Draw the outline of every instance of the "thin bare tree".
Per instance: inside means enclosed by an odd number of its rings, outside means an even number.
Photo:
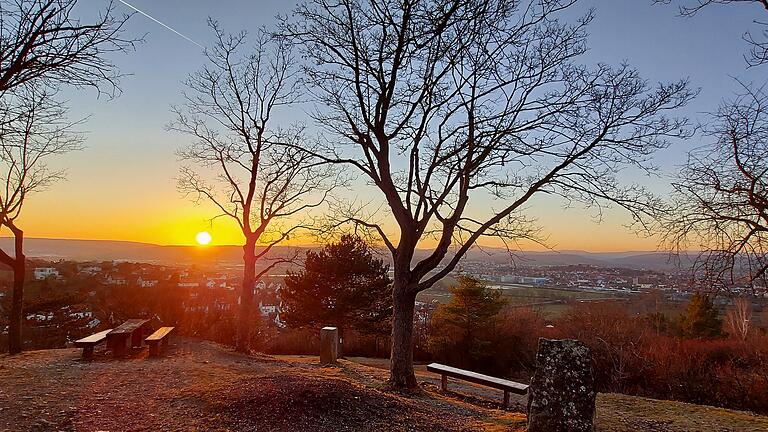
[[[0,117],[3,123],[0,139],[4,147],[3,162],[7,168],[6,195],[3,199],[3,218],[0,222],[13,233],[16,240],[14,258],[4,251],[0,251],[1,261],[14,269],[14,287],[10,320],[9,349],[12,354],[20,352],[22,348],[21,330],[23,302],[23,232],[19,229],[17,220],[27,193],[44,186],[57,179],[58,175],[41,168],[40,161],[69,149],[77,139],[68,136],[69,128],[64,119],[65,111],[62,105],[52,100],[46,101],[41,99],[54,96],[56,88],[67,85],[78,87],[91,87],[114,95],[120,74],[105,54],[132,49],[136,40],[123,38],[123,28],[128,16],[116,16],[110,3],[95,20],[81,21],[75,12],[78,0],[0,0]]]
[[[0,190],[0,226],[9,230],[14,239],[14,251],[10,253],[0,249],[0,262],[13,270],[13,286],[11,308],[9,319],[9,352],[14,355],[23,349],[22,338],[23,303],[26,263],[23,249],[24,235],[18,221],[29,195],[44,189],[64,176],[62,171],[49,169],[47,162],[51,158],[80,148],[82,136],[74,131],[78,123],[68,122],[65,107],[54,100],[54,94],[44,88],[23,87],[16,87],[12,95],[6,92],[0,100],[0,179],[4,187]]]
[[[746,297],[738,297],[733,301],[733,305],[727,310],[725,317],[725,323],[730,334],[743,340],[746,340],[750,331],[752,320],[752,308],[751,303]]]
[[[705,8],[713,5],[746,4],[752,6],[756,6],[755,11],[759,18],[755,19],[754,23],[760,28],[757,35],[750,31],[746,31],[742,37],[749,46],[749,51],[745,57],[747,64],[751,66],[756,66],[768,63],[768,0],[656,0],[653,2],[666,4],[673,3],[680,3],[679,8],[680,15],[686,17],[691,17],[695,15]]]
[[[599,213],[603,205],[616,204],[640,215],[656,200],[637,184],[622,184],[615,174],[627,166],[636,174],[648,172],[652,153],[667,146],[669,138],[688,135],[686,120],[671,118],[663,114],[687,103],[694,94],[685,82],[651,85],[627,65],[584,67],[577,60],[587,50],[586,27],[592,19],[591,11],[569,24],[562,15],[576,0],[515,1],[493,0],[309,0],[299,5],[292,17],[283,21],[281,33],[303,50],[308,91],[318,105],[314,116],[331,145],[319,156],[330,163],[343,164],[362,174],[379,192],[386,212],[376,212],[365,206],[347,204],[343,218],[378,233],[392,256],[394,274],[392,343],[390,381],[394,387],[415,387],[412,347],[415,297],[454,270],[466,252],[482,239],[497,239],[513,250],[520,239],[538,237],[524,210],[534,196],[555,195],[593,207]],[[417,247],[429,247],[425,254],[416,255]]]
[[[169,128],[192,137],[191,144],[179,152],[182,159],[196,165],[197,169],[183,167],[178,181],[180,191],[196,200],[211,202],[220,212],[216,217],[226,217],[236,222],[243,234],[244,273],[238,321],[237,350],[247,352],[252,317],[253,291],[257,282],[283,259],[269,259],[274,247],[309,225],[306,218],[311,210],[321,205],[339,181],[332,168],[319,162],[311,153],[304,150],[303,128],[297,125],[281,128],[279,122],[280,110],[295,104],[300,93],[295,80],[296,64],[289,46],[273,38],[264,29],[256,31],[254,51],[247,51],[247,34],[243,32],[233,35],[225,34],[213,20],[209,23],[216,36],[216,43],[206,54],[206,65],[186,81],[185,104],[174,108],[176,118]],[[257,263],[267,264],[256,274]]]
[[[661,218],[663,240],[669,249],[686,256],[696,250],[691,273],[697,286],[713,290],[730,290],[739,285],[748,286],[754,289],[765,289],[768,285],[768,98],[764,88],[756,89],[744,84],[743,93],[731,101],[724,102],[705,130],[713,142],[690,153],[687,161],[672,184],[673,190],[670,197],[671,206]]]
[[[115,15],[112,3],[108,4],[94,20],[82,21],[75,11],[79,0],[0,0],[0,93],[26,83],[44,80],[49,83],[93,87],[111,94],[117,89],[119,73],[106,54],[114,52],[123,52],[133,48],[137,40],[124,37],[124,27],[129,15]]]

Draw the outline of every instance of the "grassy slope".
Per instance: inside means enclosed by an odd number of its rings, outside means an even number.
[[[647,431],[684,431],[689,432],[706,431],[768,431],[768,417],[755,415],[748,413],[706,406],[696,405],[679,402],[659,400],[615,394],[601,394],[598,399],[597,416],[598,430],[627,432],[640,430]]]

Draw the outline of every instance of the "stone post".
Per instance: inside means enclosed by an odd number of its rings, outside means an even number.
[[[594,428],[595,404],[596,395],[590,351],[584,344],[576,340],[553,340],[540,338],[536,358],[536,369],[529,388],[528,415],[528,432],[592,432]]]
[[[320,348],[320,364],[335,364],[338,357],[339,340],[338,333],[338,329],[335,327],[325,327],[321,329]]]

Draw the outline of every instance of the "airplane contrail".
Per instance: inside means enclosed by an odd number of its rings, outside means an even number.
[[[139,9],[127,2],[123,0],[117,0],[121,3],[149,19],[169,30],[181,37],[203,49],[206,48],[200,44],[192,39],[169,26]]]

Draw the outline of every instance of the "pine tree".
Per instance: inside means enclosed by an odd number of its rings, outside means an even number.
[[[488,336],[494,327],[499,313],[506,304],[506,300],[502,298],[500,290],[490,288],[481,282],[471,277],[463,276],[459,278],[459,284],[448,289],[452,295],[451,300],[446,304],[439,306],[432,318],[432,334],[428,342],[431,351],[439,356],[462,366],[469,366],[486,356],[491,354],[492,348]]]
[[[338,327],[341,336],[345,329],[353,329],[365,333],[380,333],[388,329],[392,308],[391,280],[388,275],[390,268],[374,256],[374,251],[358,236],[345,235],[336,243],[328,244],[319,252],[307,251],[304,268],[296,273],[290,271],[285,279],[285,288],[281,291],[282,305],[281,317],[289,327],[318,327],[332,325]]]
[[[694,339],[706,339],[719,337],[722,333],[722,324],[717,310],[714,306],[709,296],[699,293],[695,293],[691,299],[685,311],[680,318],[680,332],[683,337]]]

